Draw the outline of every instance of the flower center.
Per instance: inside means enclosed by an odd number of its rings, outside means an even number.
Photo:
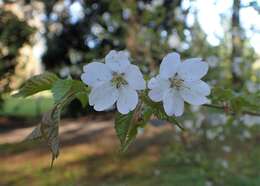
[[[113,76],[112,80],[112,84],[117,88],[118,88],[123,85],[126,85],[127,83],[127,82],[124,78],[123,76],[125,75],[123,74],[114,73]]]
[[[180,79],[176,74],[174,77],[170,79],[171,84],[171,88],[174,88],[179,89],[184,86],[183,85],[184,80]]]

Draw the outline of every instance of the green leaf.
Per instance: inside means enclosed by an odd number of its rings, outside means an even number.
[[[127,115],[123,115],[119,113],[116,114],[115,121],[115,127],[116,133],[120,141],[121,145],[124,145],[127,139],[127,135],[129,131],[130,126],[132,123],[133,116],[133,112],[128,113]]]
[[[128,148],[130,144],[134,141],[138,133],[138,128],[140,128],[139,124],[137,123],[133,123],[129,129],[126,140],[121,149],[123,153],[124,152],[128,149]]]
[[[80,92],[76,94],[76,98],[80,101],[83,108],[86,107],[86,106],[88,102],[88,96],[86,92]]]
[[[53,94],[54,100],[56,103],[60,101],[64,98],[64,96],[68,94],[68,93],[71,89],[73,84],[73,80],[60,80],[56,81],[53,85],[53,86],[51,90]]]
[[[138,128],[142,128],[146,125],[152,114],[152,110],[146,107],[142,107],[145,105],[141,103],[139,103],[134,111],[131,112],[125,115],[123,115],[119,113],[116,114],[115,121],[115,130],[121,144],[121,151],[124,152],[128,149],[129,146],[133,141],[138,133]]]
[[[240,92],[240,93],[232,91],[231,89],[226,89],[217,87],[212,90],[211,99],[211,100],[217,104],[226,105],[228,109],[234,113],[239,114],[243,113],[245,111],[253,111],[260,110],[259,104],[260,100],[260,96],[258,96],[256,92],[256,94],[247,94]]]
[[[163,109],[164,108],[158,107],[157,108],[155,107],[153,112],[155,116],[159,119],[167,121],[178,126],[180,129],[185,130],[185,129],[178,121],[174,116],[168,116]]]
[[[89,92],[89,90],[83,82],[78,80],[73,80],[73,90],[75,90],[77,92]]]
[[[27,97],[42,91],[51,89],[52,86],[54,82],[58,80],[58,77],[54,74],[49,72],[45,72],[45,73],[38,75],[34,76],[26,81],[24,85],[22,87],[17,94],[13,95],[16,96]]]
[[[142,97],[143,102],[144,100],[146,111],[146,117],[149,118],[153,114],[159,119],[164,120],[176,125],[181,129],[184,130],[184,128],[182,126],[174,116],[168,116],[165,112],[163,107],[161,103],[154,102],[150,100],[146,94],[143,94]]]
[[[90,91],[82,81],[74,80],[73,81],[73,87],[72,87],[73,89],[76,93],[76,97],[81,103],[83,108],[84,107],[87,105],[88,101],[88,95]]]
[[[245,95],[241,94],[234,97],[230,100],[231,107],[234,112],[240,114],[238,113],[242,113],[245,110],[259,111],[260,109],[259,105],[260,99],[256,97],[256,96],[252,94],[250,95]]]
[[[48,145],[52,153],[52,161],[51,165],[52,167],[54,161],[59,155],[59,127],[61,110],[75,98],[76,93],[72,91],[68,91],[66,95],[64,95],[62,99],[59,100],[51,110],[43,115],[40,125],[35,128],[32,132],[27,138],[28,139],[33,139],[42,138]]]
[[[230,89],[226,89],[218,87],[216,87],[212,89],[211,98],[214,101],[227,101],[231,99],[234,95],[233,91]]]
[[[76,80],[70,80],[72,79],[68,80],[57,80],[54,84],[51,89],[53,93],[55,102],[55,106],[48,112],[43,115],[40,125],[38,125],[26,139],[35,139],[40,138],[44,139],[47,143],[52,153],[52,159],[51,166],[53,166],[54,161],[59,155],[59,127],[61,110],[75,98],[80,99],[82,103],[86,104],[87,96],[87,94],[89,91],[85,85],[80,81]],[[86,98],[83,98],[83,93],[84,95]]]

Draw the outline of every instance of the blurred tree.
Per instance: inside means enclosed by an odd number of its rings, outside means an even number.
[[[6,11],[3,7],[0,7],[0,92],[1,94],[6,91],[10,91],[11,87],[10,86],[10,79],[11,77],[14,73],[15,68],[18,62],[17,58],[18,58],[20,50],[26,43],[30,43],[30,37],[35,31],[35,29],[28,25],[26,21],[22,20],[21,20],[14,14],[10,11]]]
[[[46,44],[46,49],[42,57],[42,61],[47,71],[48,70],[54,71],[64,78],[71,76],[78,79],[82,71],[82,66],[96,58],[104,56],[109,50],[114,49],[118,50],[127,49],[131,54],[135,62],[141,66],[141,70],[147,74],[152,75],[158,70],[158,66],[162,58],[166,53],[174,50],[182,53],[183,57],[200,56],[209,62],[213,70],[208,76],[209,79],[219,79],[216,81],[212,81],[212,85],[219,84],[226,86],[232,86],[232,81],[244,86],[241,82],[244,77],[239,77],[239,68],[244,76],[250,77],[250,67],[244,68],[244,61],[254,61],[256,55],[251,46],[248,45],[248,40],[245,36],[239,20],[239,9],[244,6],[239,0],[235,0],[231,14],[233,16],[222,16],[222,21],[229,26],[224,34],[224,38],[220,38],[220,44],[213,46],[207,41],[207,36],[197,19],[196,11],[190,12],[196,1],[170,0],[140,0],[136,1],[130,0],[60,0],[39,0],[35,1],[27,0],[22,0],[18,2],[35,9],[35,2],[40,8],[37,15],[42,20],[43,29],[39,31]],[[191,13],[194,17],[194,24],[187,24],[187,18]],[[253,1],[246,6],[259,7]],[[77,112],[77,108],[81,108],[76,106],[73,111]],[[31,20],[33,16],[24,18]],[[25,32],[28,29],[21,29]]]
[[[234,87],[234,88],[239,89],[241,88],[242,80],[239,74],[239,69],[240,69],[239,65],[240,65],[242,59],[241,56],[243,56],[243,42],[241,36],[242,38],[243,32],[240,23],[240,16],[241,0],[235,0],[233,1],[232,14],[232,22],[231,20],[232,27],[231,31],[232,37],[232,49],[231,54],[232,70],[232,80]]]
[[[84,64],[90,62],[99,56],[104,56],[110,49],[127,49],[137,64],[141,65],[142,70],[145,72],[155,71],[161,59],[165,53],[171,51],[173,47],[178,50],[182,50],[179,46],[181,41],[186,40],[182,30],[186,27],[185,17],[189,11],[181,9],[182,0],[174,1],[165,0],[159,1],[149,1],[145,0],[135,1],[129,0],[125,1],[115,0],[89,1],[90,0],[80,1],[73,0],[69,1],[52,1],[42,0],[46,17],[45,18],[45,32],[44,36],[46,41],[47,49],[42,58],[44,64],[47,70],[53,70],[60,74],[60,76],[65,77],[71,76],[75,78],[79,78]],[[70,112],[77,112],[80,108],[77,104]],[[173,43],[170,47],[169,42]]]
[[[128,49],[136,59],[136,63],[142,64],[146,63],[152,66],[160,59],[165,51],[170,50],[168,43],[168,39],[172,34],[177,32],[182,40],[184,36],[182,31],[185,27],[185,15],[187,12],[182,11],[181,6],[182,0],[170,1],[166,0],[162,1],[120,1],[114,0],[110,1],[106,0],[98,1],[77,1],[41,1],[45,4],[46,25],[45,34],[47,46],[47,50],[43,57],[43,61],[47,69],[56,69],[63,76],[68,74],[78,77],[81,71],[81,66],[79,65],[90,61],[97,56],[104,56],[107,51],[111,49]]]

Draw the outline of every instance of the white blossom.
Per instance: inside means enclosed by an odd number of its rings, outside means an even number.
[[[208,63],[204,62],[199,58],[193,58],[185,60],[181,62],[180,55],[174,52],[167,54],[163,59],[159,71],[159,75],[151,79],[148,84],[148,88],[152,90],[149,91],[149,96],[153,101],[158,102],[162,101],[164,109],[167,115],[172,116],[172,115],[179,116],[183,115],[184,109],[184,101],[190,104],[195,105],[201,105],[209,102],[206,96],[210,95],[210,86],[200,79],[205,76],[208,70]]]
[[[141,90],[145,89],[145,82],[142,74],[138,67],[135,65],[130,64],[129,57],[128,53],[124,51],[116,51],[112,50],[106,55],[105,59],[105,63],[97,62],[93,62],[88,64],[84,66],[83,71],[81,78],[83,82],[92,88],[89,97],[89,104],[94,107],[95,111],[101,111],[106,110],[110,108],[116,103],[117,108],[120,113],[125,114],[135,109],[138,102],[138,97],[137,90]]]

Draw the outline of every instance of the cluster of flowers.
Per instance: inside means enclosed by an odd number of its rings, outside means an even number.
[[[97,111],[102,111],[111,108],[116,103],[117,110],[122,114],[126,114],[135,109],[138,103],[138,91],[146,89],[146,83],[138,66],[131,64],[130,62],[128,53],[124,51],[118,51],[112,50],[105,56],[105,63],[95,62],[90,63],[84,66],[83,73],[81,76],[82,81],[86,84],[91,87],[91,91],[89,95],[89,104]],[[184,111],[184,101],[193,105],[201,105],[206,103],[209,101],[206,96],[210,95],[210,86],[200,79],[205,76],[208,70],[208,64],[199,58],[194,58],[181,61],[180,54],[173,52],[168,54],[163,58],[158,75],[149,80],[148,85],[150,99],[155,102],[163,102],[164,109],[167,115],[172,116],[181,116]]]

